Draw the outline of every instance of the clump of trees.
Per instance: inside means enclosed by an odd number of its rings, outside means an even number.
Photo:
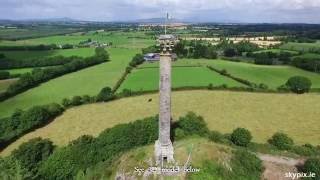
[[[19,148],[13,151],[12,154],[13,159],[17,160],[21,167],[23,169],[28,172],[28,178],[33,179],[38,179],[38,170],[40,167],[42,162],[44,161],[53,153],[54,147],[53,143],[49,140],[48,139],[34,138],[27,142],[20,145]]]
[[[315,173],[315,177],[311,178],[316,180],[320,179],[320,159],[318,158],[309,158],[311,159],[307,159],[303,167],[302,166],[302,171],[305,173]]]
[[[106,130],[104,131],[96,138],[89,136],[83,136],[72,142],[67,146],[56,151],[43,163],[39,170],[41,177],[48,179],[72,179],[79,171],[83,171],[87,168],[91,167],[102,161],[111,165],[113,159],[122,152],[126,151],[138,146],[154,143],[158,136],[158,122],[156,117],[152,117],[126,124],[122,124]]]
[[[46,124],[59,115],[65,110],[58,104],[53,103],[53,104],[46,105],[42,106],[37,106],[33,107],[26,111],[18,110],[14,112],[11,116],[12,117],[5,118],[0,120],[0,149],[3,149],[6,145],[22,135],[38,127],[40,127]]]

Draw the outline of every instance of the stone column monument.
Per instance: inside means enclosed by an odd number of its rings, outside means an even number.
[[[170,137],[171,121],[171,60],[172,62],[171,48],[174,43],[175,37],[171,35],[163,35],[159,37],[159,41],[163,49],[162,53],[160,53],[160,70],[159,93],[159,137],[155,144],[155,152],[156,164],[163,166],[163,163],[167,163],[174,162],[174,157],[173,159],[174,152],[172,144]]]

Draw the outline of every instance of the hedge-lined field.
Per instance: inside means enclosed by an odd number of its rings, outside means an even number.
[[[319,120],[320,114],[320,106],[319,102],[320,98],[319,94],[306,94],[302,95],[290,94],[273,94],[240,92],[196,90],[192,91],[183,91],[173,92],[172,101],[172,111],[174,120],[181,116],[185,115],[188,111],[192,111],[199,115],[203,116],[210,129],[219,131],[223,133],[230,133],[234,129],[238,127],[243,127],[248,129],[252,132],[255,142],[261,142],[265,143],[275,132],[280,131],[286,133],[295,140],[297,144],[311,143],[316,145],[320,145],[320,124]],[[153,116],[158,113],[158,93],[140,96],[125,98],[111,102],[85,105],[67,110],[64,114],[48,125],[24,136],[4,150],[1,155],[6,155],[23,142],[35,137],[50,138],[56,145],[64,145],[82,135],[87,134],[96,136],[105,129],[121,123],[126,123],[136,119]],[[150,98],[153,101],[149,102]]]
[[[298,43],[290,42],[285,44],[281,46],[280,45],[280,49],[290,50],[297,51],[308,51],[312,49],[315,49],[320,50],[320,41],[315,42],[317,43]]]
[[[3,54],[10,59],[34,59],[47,58],[55,56],[61,56],[68,57],[73,56],[88,57],[94,55],[95,48],[78,48],[76,49],[70,49],[60,50],[40,51],[0,51],[0,54]]]
[[[67,44],[78,45],[81,41],[85,41],[89,39],[103,43],[108,43],[112,42],[113,45],[117,47],[130,48],[142,48],[147,47],[154,44],[154,40],[152,40],[150,36],[146,36],[143,32],[101,32],[96,34],[91,32],[92,33],[87,33],[83,35],[78,33],[65,35],[45,37],[41,38],[31,39],[16,41],[4,41],[0,42],[0,45],[8,45],[12,46],[17,45],[31,45],[48,44],[46,45],[55,44],[60,45]]]
[[[25,109],[37,105],[41,105],[56,102],[60,103],[62,99],[67,97],[71,97],[75,95],[96,95],[103,87],[108,86],[113,86],[121,76],[125,69],[125,68],[135,54],[138,53],[138,50],[120,49],[107,49],[111,57],[111,61],[109,62],[94,66],[74,73],[68,74],[58,78],[54,79],[42,84],[41,85],[0,103],[0,117],[8,116],[17,108]]]
[[[240,63],[225,61],[215,61],[212,64],[213,67],[220,69],[226,69],[228,73],[232,74],[234,76],[242,78],[258,84],[262,83],[266,84],[269,88],[274,89],[286,83],[286,82],[290,77],[299,75],[300,76],[304,76],[308,78],[312,81],[312,88],[320,88],[320,75],[318,74],[306,71],[290,66],[273,66],[257,65],[244,63]]]
[[[224,69],[232,75],[240,78],[245,79],[258,84],[263,83],[267,85],[270,89],[275,89],[281,85],[285,84],[288,79],[293,76],[299,75],[300,76],[304,76],[310,79],[313,85],[312,88],[320,88],[320,75],[315,73],[310,72],[290,66],[276,66],[258,65],[246,63],[226,61],[224,60],[216,60],[194,59],[182,59],[175,62],[173,62],[173,66],[205,66],[209,65],[221,70]],[[141,67],[145,68],[146,67],[158,67],[158,63],[144,63]]]
[[[214,86],[220,86],[224,84],[230,87],[245,87],[245,85],[233,80],[220,75],[218,73],[211,71],[205,67],[174,67],[172,71],[172,87],[176,88],[177,87],[191,87],[208,86],[210,83]],[[133,71],[127,78],[121,86],[119,90],[120,92],[124,89],[129,89],[134,91],[143,90],[155,90],[159,88],[159,68],[146,68],[144,69],[138,69]]]

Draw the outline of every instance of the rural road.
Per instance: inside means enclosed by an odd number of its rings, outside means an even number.
[[[265,168],[265,170],[262,177],[263,180],[284,180],[293,179],[285,177],[285,173],[290,173],[288,172],[294,173],[298,172],[297,167],[298,166],[304,163],[305,159],[298,159],[290,158],[282,156],[277,156],[266,154],[257,154],[257,155],[263,162],[263,164]]]

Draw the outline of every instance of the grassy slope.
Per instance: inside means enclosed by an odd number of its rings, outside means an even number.
[[[15,109],[19,108],[23,109],[31,107],[35,105],[39,105],[54,102],[61,102],[62,98],[71,97],[75,95],[96,95],[100,91],[102,87],[109,86],[113,86],[115,83],[121,76],[126,66],[131,59],[132,56],[138,52],[138,50],[118,49],[109,49],[111,56],[111,61],[109,62],[98,65],[73,73],[57,78],[42,84],[39,86],[0,103],[0,117],[9,116]]]
[[[207,123],[209,128],[213,130],[217,130],[224,133],[230,133],[234,128],[241,127],[247,128],[251,131],[256,142],[264,142],[276,132],[279,131],[286,133],[294,139],[296,143],[301,144],[307,143],[320,144],[320,124],[319,120],[320,114],[320,106],[319,102],[320,98],[319,94],[306,94],[302,95],[288,94],[271,94],[257,93],[217,91],[195,90],[197,91],[185,91],[173,92],[172,101],[172,106],[173,120],[184,115],[189,111],[193,111],[198,114],[203,116]],[[125,123],[145,117],[153,116],[158,113],[158,94],[150,94],[148,95],[126,98],[111,102],[87,105],[70,109],[50,124],[43,128],[37,130],[24,136],[7,148],[2,154],[7,154],[23,142],[35,137],[50,138],[56,145],[64,145],[82,135],[87,134],[96,136],[105,129],[120,123]],[[153,101],[148,102],[149,98]]]
[[[197,66],[204,65],[202,66],[211,65],[218,69],[225,69],[231,74],[238,77],[257,83],[263,83],[269,86],[269,88],[275,89],[286,82],[288,78],[296,75],[305,76],[311,80],[313,84],[312,88],[320,88],[320,75],[318,74],[306,71],[290,66],[272,66],[258,65],[246,63],[241,63],[228,61],[218,60],[211,60],[199,59],[195,60],[189,59],[183,59],[173,63],[173,66],[179,66],[183,65],[190,66]],[[140,67],[157,67],[159,63],[146,63]]]
[[[77,49],[71,49],[61,50],[41,51],[0,51],[0,53],[6,54],[5,55],[5,56],[11,59],[27,59],[46,58],[55,56],[59,56],[59,55],[68,57],[71,56],[77,56],[86,57],[94,55],[94,48],[79,48]]]

